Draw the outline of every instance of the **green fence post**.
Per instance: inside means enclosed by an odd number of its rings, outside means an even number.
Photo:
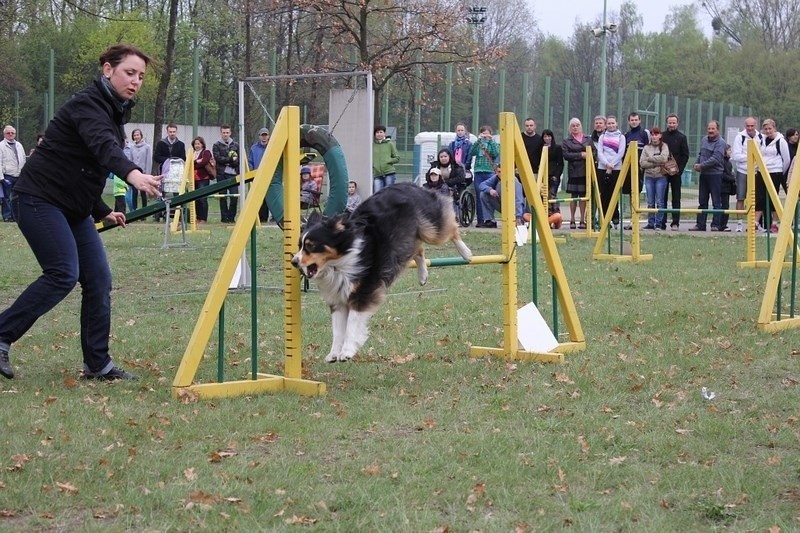
[[[552,129],[553,125],[552,122],[551,97],[551,81],[552,81],[550,76],[545,76],[544,97],[544,129]]]
[[[451,122],[452,100],[452,85],[453,73],[452,64],[448,63],[446,67],[445,103],[444,108],[444,125],[443,129],[448,131],[453,128]]]
[[[505,76],[506,72],[505,69],[500,69],[499,72],[498,102],[498,115],[505,111]]]
[[[570,79],[565,80],[564,97],[564,116],[563,118],[564,122],[563,126],[564,138],[569,134],[570,109],[570,94],[571,92]]]
[[[588,128],[591,121],[591,117],[589,115],[589,98],[590,88],[588,82],[583,82],[583,108],[582,121],[586,128]]]
[[[479,128],[479,104],[480,82],[480,69],[477,65],[473,71],[473,98],[472,113],[473,117],[472,124],[472,132],[477,135]]]
[[[521,117],[526,118],[530,116],[529,110],[529,100],[531,95],[529,77],[529,73],[523,73],[522,90],[522,102]]]

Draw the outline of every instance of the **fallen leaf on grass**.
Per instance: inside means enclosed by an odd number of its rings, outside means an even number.
[[[368,475],[376,475],[380,474],[381,470],[380,466],[376,463],[372,463],[372,464],[362,469],[362,472]]]
[[[579,435],[577,439],[581,447],[582,452],[584,456],[587,456],[589,452],[590,448],[588,443],[586,439],[583,435]]]
[[[269,432],[263,435],[255,436],[251,437],[251,441],[252,440],[256,442],[267,443],[275,443],[278,439],[278,434],[274,432]]]
[[[681,435],[686,435],[690,434],[693,430],[687,429],[676,429],[675,432]]]
[[[11,510],[4,509],[0,509],[0,517],[3,518],[12,518],[16,516],[16,512]]]
[[[24,468],[26,463],[30,461],[30,457],[25,454],[17,454],[11,457],[14,464],[7,470],[14,471],[19,471]]]
[[[426,419],[416,428],[419,432],[420,431],[427,429],[432,429],[436,427],[436,423],[434,419]]]
[[[556,373],[554,377],[556,382],[570,384],[570,385],[575,383],[573,381],[569,378],[567,374],[563,373]]]
[[[317,519],[315,518],[304,516],[299,516],[293,515],[292,517],[285,520],[286,525],[301,525],[306,526],[313,525],[317,523]]]
[[[238,455],[237,452],[227,451],[214,451],[209,454],[209,462],[213,463],[217,463],[221,462],[224,458],[232,457]]]
[[[55,484],[59,491],[69,494],[76,494],[79,492],[77,487],[72,484],[68,482],[56,482]]]
[[[217,496],[209,494],[203,491],[197,491],[189,494],[189,500],[191,503],[195,503],[208,505],[212,505],[219,502],[220,498]]]
[[[394,364],[405,364],[412,361],[416,359],[416,355],[412,353],[413,354],[401,355],[396,355],[392,356],[391,361]]]
[[[194,468],[189,468],[184,470],[183,475],[184,473],[184,478],[189,481],[193,481],[197,480],[198,477],[196,472]]]
[[[771,455],[767,460],[768,464],[773,466],[781,464],[781,460],[780,456],[776,455]]]
[[[621,464],[627,460],[627,456],[620,456],[618,457],[613,457],[609,459],[609,464],[613,466],[619,465]]]
[[[184,404],[195,403],[199,400],[199,396],[195,392],[185,388],[179,388],[177,395],[180,402]]]

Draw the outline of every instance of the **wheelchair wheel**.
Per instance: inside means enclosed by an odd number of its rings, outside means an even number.
[[[459,222],[462,227],[469,227],[472,223],[474,219],[476,206],[475,203],[475,196],[469,189],[465,189],[462,193],[459,199]]]

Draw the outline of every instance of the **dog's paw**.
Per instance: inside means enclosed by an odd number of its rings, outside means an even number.
[[[419,284],[423,286],[427,283],[428,279],[428,273],[427,269],[418,268],[418,278]]]
[[[338,359],[340,362],[344,362],[349,361],[354,358],[355,354],[346,351],[340,354],[339,353]]]
[[[329,363],[334,363],[340,360],[340,358],[339,354],[331,352],[325,357],[325,361]]]

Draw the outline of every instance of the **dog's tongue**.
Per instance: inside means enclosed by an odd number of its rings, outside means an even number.
[[[313,264],[309,266],[308,265],[307,270],[308,276],[309,278],[313,278],[316,274],[318,269],[317,270],[317,265]]]

